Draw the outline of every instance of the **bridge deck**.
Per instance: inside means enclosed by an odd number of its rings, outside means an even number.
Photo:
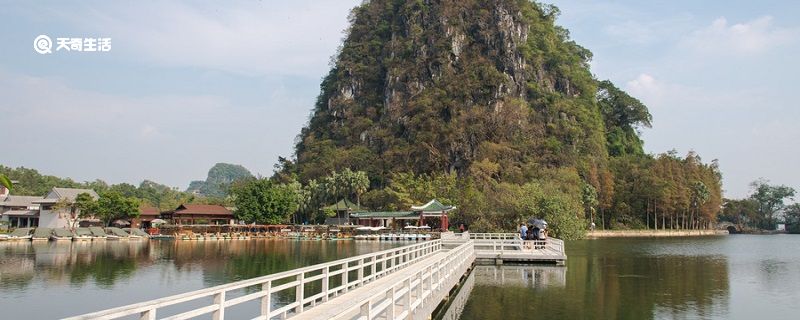
[[[474,242],[476,258],[477,262],[502,263],[553,263],[559,265],[564,265],[567,258],[562,240],[553,238],[545,240],[522,240],[516,233],[464,233],[462,234],[449,234],[443,235],[444,243],[458,243],[470,239]]]
[[[345,315],[356,303],[366,301],[375,296],[387,291],[386,289],[403,283],[402,280],[412,275],[420,270],[424,266],[428,266],[435,262],[440,260],[447,255],[447,251],[442,251],[432,254],[423,260],[407,267],[400,271],[363,286],[330,300],[292,318],[295,319],[322,319],[347,318]],[[395,313],[401,313],[410,311],[408,306],[401,300],[396,305]],[[400,289],[395,291],[396,295],[410,291],[411,299],[415,301],[417,292],[412,290],[404,290]],[[377,303],[389,303],[391,296],[385,296]],[[376,318],[380,319],[389,318],[384,315]]]
[[[215,320],[224,319],[226,310],[244,303],[253,302],[261,306],[253,319],[293,318],[302,319],[427,319],[477,260],[525,262],[555,262],[560,265],[566,258],[561,240],[551,238],[546,241],[523,241],[514,234],[450,234],[443,234],[441,240],[428,241],[388,250],[372,253],[227,284],[69,318],[71,320],[98,319],[112,319],[135,316],[143,320],[153,320],[159,318],[178,320],[210,315]]]

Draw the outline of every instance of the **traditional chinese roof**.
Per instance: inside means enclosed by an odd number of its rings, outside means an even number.
[[[66,188],[62,188],[54,187],[45,197],[34,202],[35,203],[55,203],[59,200],[64,199],[71,201],[74,201],[79,194],[85,193],[89,194],[93,199],[97,200],[99,196],[94,190],[90,189]]]
[[[189,204],[183,204],[176,209],[174,213],[176,215],[213,215],[228,216],[232,216],[232,212],[222,206],[218,205]]]
[[[421,206],[411,206],[411,210],[416,212],[431,213],[435,213],[448,212],[457,208],[454,206],[448,206],[444,205],[437,200],[434,199]]]
[[[342,211],[359,212],[363,212],[367,211],[351,201],[343,199],[335,204],[322,208],[324,210]]]
[[[3,213],[2,214],[2,215],[9,216],[27,216],[29,217],[38,215],[38,210],[10,210]]]
[[[403,218],[407,217],[412,218],[418,218],[419,214],[415,212],[411,211],[386,211],[384,212],[361,212],[353,213],[349,216],[352,218],[358,218],[362,219],[369,218]]]
[[[160,214],[160,210],[152,206],[142,205],[139,208],[140,216],[159,216]]]
[[[34,202],[43,199],[42,197],[30,196],[23,196],[9,195],[4,198],[0,198],[0,207],[27,207],[34,206]]]

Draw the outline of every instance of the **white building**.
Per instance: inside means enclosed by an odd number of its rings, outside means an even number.
[[[98,195],[94,190],[88,189],[60,188],[53,188],[45,197],[33,202],[40,205],[38,213],[38,227],[57,228],[66,228],[70,227],[70,219],[72,218],[67,210],[53,210],[53,206],[60,201],[67,200],[73,203],[79,194],[86,193],[96,200],[100,197]]]
[[[0,221],[7,223],[9,227],[15,228],[22,227],[30,227],[38,225],[38,216],[39,204],[33,202],[43,199],[42,197],[9,195],[6,193],[0,195]]]

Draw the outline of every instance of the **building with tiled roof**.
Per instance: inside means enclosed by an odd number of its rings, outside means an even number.
[[[216,225],[229,224],[234,224],[235,217],[231,211],[223,206],[217,205],[191,204],[183,204],[174,210],[168,217],[172,219],[174,224],[181,225],[185,225],[212,224]]]

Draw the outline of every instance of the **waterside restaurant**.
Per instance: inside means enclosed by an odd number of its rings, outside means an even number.
[[[172,212],[162,214],[162,219],[171,219],[175,225],[197,225],[201,224],[216,225],[222,225],[235,224],[235,218],[232,212],[228,208],[218,205],[184,204],[181,205]]]
[[[447,231],[448,225],[448,212],[457,208],[454,206],[448,206],[444,205],[435,199],[421,206],[412,206],[410,211],[394,211],[372,212],[355,212],[350,214],[352,224],[374,227],[384,227],[392,229],[401,229],[407,226],[423,226],[428,225],[434,230]]]
[[[155,220],[160,218],[161,214],[160,210],[152,206],[144,205],[139,206],[139,217],[131,219],[131,228],[137,228],[146,229],[152,227],[151,221]]]

